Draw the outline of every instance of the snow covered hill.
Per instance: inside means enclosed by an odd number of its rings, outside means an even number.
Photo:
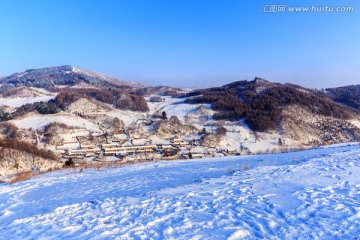
[[[360,140],[360,114],[355,110],[336,103],[327,96],[325,92],[308,89],[290,84],[275,83],[259,78],[249,81],[239,81],[218,87],[193,90],[159,86],[148,86],[122,81],[91,71],[67,65],[62,66],[28,70],[5,77],[0,80],[0,138],[5,139],[13,138],[17,140],[33,144],[57,154],[59,159],[76,158],[76,164],[95,161],[113,161],[112,151],[105,153],[102,145],[110,144],[122,147],[137,145],[151,145],[154,149],[143,152],[138,149],[135,156],[126,153],[126,159],[118,161],[131,161],[155,159],[183,159],[189,157],[211,157],[285,152],[317,146],[356,141]],[[0,165],[4,180],[14,177]],[[63,128],[51,133],[47,127],[58,124]],[[84,151],[81,146],[94,146],[94,150]],[[13,172],[19,173],[25,170],[14,167]],[[182,141],[182,145],[173,144],[174,139]],[[167,151],[163,151],[163,145],[167,145]]]
[[[19,86],[38,87],[42,88],[57,85],[67,85],[71,86],[79,84],[81,82],[93,85],[94,86],[103,86],[110,87],[120,85],[139,86],[141,85],[125,81],[119,80],[115,78],[106,76],[102,74],[69,65],[61,66],[43,68],[39,69],[29,69],[23,72],[13,74],[9,76],[2,78],[0,82],[3,86],[1,87],[6,87],[6,85],[13,86]]]
[[[10,185],[6,184],[0,185],[0,234],[8,239],[178,239],[356,239],[360,234],[360,159],[360,151],[357,144],[314,149],[295,153],[236,157],[149,163],[99,170],[86,170],[80,173],[73,171],[64,171],[47,174],[35,179]]]

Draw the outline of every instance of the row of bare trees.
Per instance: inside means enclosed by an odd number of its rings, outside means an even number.
[[[144,97],[139,95],[129,93],[121,90],[115,89],[97,89],[93,88],[81,89],[75,89],[68,88],[64,90],[56,97],[54,101],[59,107],[63,108],[79,99],[79,98],[94,99],[98,101],[114,105],[115,107],[120,109],[136,111],[145,112],[149,110],[147,103]]]
[[[7,149],[12,149],[17,150],[21,152],[25,152],[30,154],[33,156],[41,157],[42,158],[52,160],[57,160],[58,158],[54,153],[49,150],[47,150],[39,148],[32,144],[25,142],[13,139],[14,140],[10,140],[0,139],[0,159],[4,159],[5,158],[5,154]],[[11,154],[11,151],[7,151],[10,152]]]

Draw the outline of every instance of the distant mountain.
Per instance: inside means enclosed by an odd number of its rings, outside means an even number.
[[[0,79],[0,83],[3,87],[16,86],[14,87],[22,86],[44,88],[50,87],[58,85],[62,85],[73,86],[79,84],[89,84],[95,86],[104,87],[123,86],[125,85],[135,87],[140,85],[138,84],[123,81],[97,73],[76,67],[67,65],[65,66],[52,67],[37,69],[30,69],[20,73],[16,73],[6,77]]]
[[[333,99],[335,101],[344,104],[353,108],[360,112],[360,85],[351,85],[349,86],[340,87],[334,88],[330,88],[326,89],[326,91],[329,97]]]
[[[0,96],[5,97],[20,97],[20,93],[31,87],[38,88],[43,88],[54,93],[60,93],[56,98],[56,102],[62,106],[64,102],[68,103],[83,97],[92,98],[104,103],[111,104],[117,108],[122,109],[126,109],[136,111],[147,111],[148,107],[146,101],[143,96],[145,91],[146,86],[134,83],[123,81],[87,70],[67,65],[65,66],[52,67],[37,69],[31,69],[5,77],[0,80]],[[19,110],[21,114],[32,111],[34,106],[28,106],[24,109]],[[49,107],[54,111],[46,111],[43,113],[57,112],[53,105]]]

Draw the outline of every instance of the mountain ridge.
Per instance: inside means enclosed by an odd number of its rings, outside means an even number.
[[[212,112],[212,120],[217,121],[235,121],[244,120],[251,130],[262,132],[276,131],[283,128],[282,126],[284,119],[292,118],[292,122],[301,120],[296,117],[296,111],[292,110],[300,107],[299,111],[316,117],[341,119],[345,121],[359,118],[358,108],[351,106],[345,106],[341,104],[341,99],[334,97],[334,91],[328,90],[327,92],[307,88],[294,84],[272,82],[256,76],[252,81],[244,80],[237,81],[218,87],[205,88],[188,91],[169,87],[140,85],[115,79],[105,75],[70,65],[36,69],[29,69],[20,73],[15,73],[1,80],[2,85],[0,91],[3,97],[16,95],[18,87],[33,87],[49,89],[54,94],[58,94],[52,103],[45,105],[39,104],[18,110],[15,115],[25,113],[29,110],[35,109],[39,111],[52,113],[64,110],[64,107],[81,98],[92,99],[104,103],[121,110],[139,111],[145,113],[150,111],[149,104],[145,97],[158,96],[151,99],[162,102],[161,96],[169,95],[176,98],[184,98],[183,103],[188,104],[210,104]],[[161,110],[156,110],[155,115],[161,114]],[[311,128],[315,128],[315,123],[311,121]],[[182,102],[177,103],[180,107]],[[289,124],[294,127],[293,123]]]
[[[140,158],[153,159],[176,159],[190,157],[239,155],[291,151],[295,149],[360,140],[360,114],[356,109],[337,103],[342,99],[335,96],[347,96],[347,87],[338,92],[333,90],[323,91],[306,88],[295,84],[271,82],[265,79],[257,77],[252,81],[242,80],[226,84],[222,86],[192,90],[188,90],[163,86],[147,86],[128,83],[120,84],[115,80],[104,75],[68,65],[38,69],[29,69],[23,72],[10,75],[1,81],[0,96],[0,138],[18,140],[49,149],[62,159],[71,158],[85,158],[89,161],[113,161],[115,157],[101,150],[105,143],[123,147],[146,145],[153,149],[146,156],[142,155],[144,150],[129,154],[124,161],[136,161]],[[95,148],[85,155],[77,150],[89,145]],[[24,165],[24,169],[31,171],[30,165]],[[174,138],[181,142],[176,144]],[[14,168],[15,172],[22,170]]]
[[[92,71],[87,70],[82,68],[70,65],[65,65],[61,66],[48,67],[35,69],[28,69],[22,72],[12,74],[8,76],[4,77],[0,79],[0,84],[2,84],[2,88],[7,87],[13,87],[22,86],[33,87],[46,88],[57,85],[64,85],[73,86],[78,83],[82,82],[101,87],[124,86],[128,86],[137,87],[142,85],[136,83],[120,80],[116,78],[107,76],[103,74]]]
[[[327,95],[335,101],[345,105],[353,108],[360,112],[360,85],[347,85],[349,86],[345,86],[333,88],[328,88],[326,89]]]

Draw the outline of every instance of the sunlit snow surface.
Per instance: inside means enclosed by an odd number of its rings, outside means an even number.
[[[46,102],[47,102],[55,97],[53,96],[39,96],[41,97],[36,97],[30,98],[26,97],[22,98],[18,97],[19,98],[0,98],[0,106],[2,105],[6,105],[14,108],[19,107],[28,103],[41,102],[41,101]]]
[[[356,239],[360,234],[360,151],[357,145],[323,148],[294,153],[180,161],[173,161],[141,164],[101,170],[87,170],[81,173],[66,171],[47,174],[36,179],[11,185],[0,184],[0,238],[11,239],[264,239]]]

